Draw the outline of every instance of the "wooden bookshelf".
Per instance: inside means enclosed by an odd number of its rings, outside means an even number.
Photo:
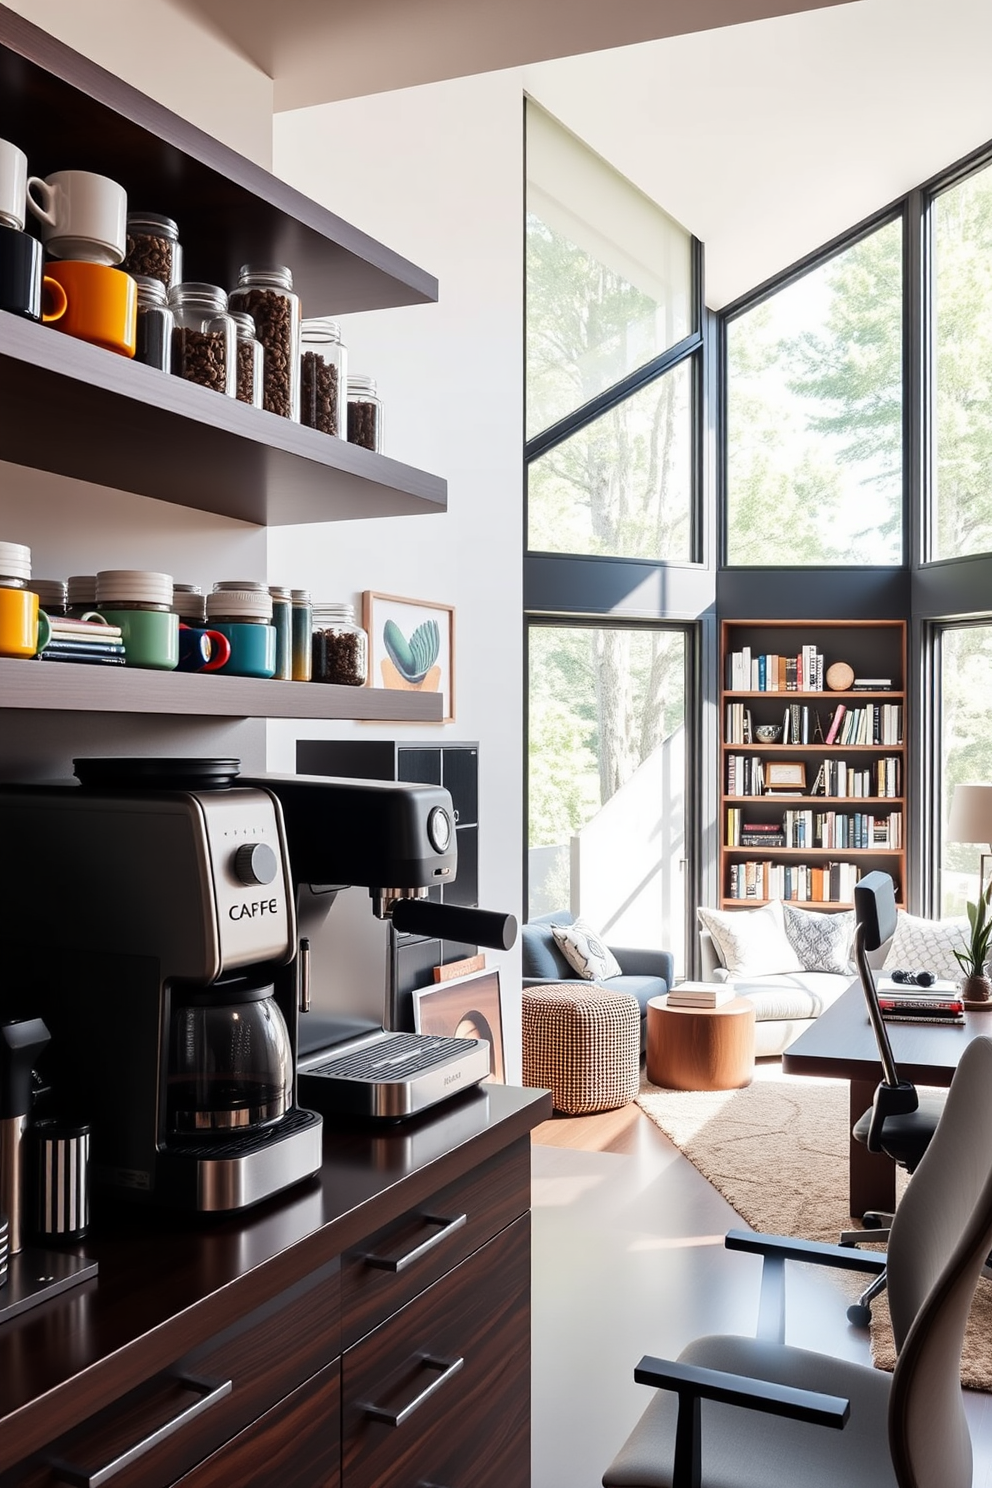
[[[876,868],[892,874],[898,903],[905,904],[908,803],[907,758],[907,634],[905,621],[724,620],[721,626],[720,907],[753,907],[779,896],[808,909],[829,911],[851,908],[854,881]],[[821,683],[831,665],[846,661],[859,679],[891,678],[891,687],[833,689]],[[789,794],[767,794],[771,775],[797,775]],[[789,729],[785,742],[758,741],[754,731],[761,725]],[[785,678],[784,669],[770,658],[789,658],[788,687],[767,685]],[[840,705],[845,709],[832,742],[825,742]],[[753,843],[762,828],[768,831],[774,841]],[[851,716],[860,710],[858,735]]]

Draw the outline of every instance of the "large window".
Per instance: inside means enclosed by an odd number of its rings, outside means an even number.
[[[529,916],[568,908],[579,909],[612,942],[673,950],[679,970],[683,965],[684,920],[686,640],[681,629],[595,625],[531,625],[529,632]]]
[[[931,558],[942,559],[992,552],[992,169],[986,168],[936,198],[933,205],[934,309],[933,527]]]
[[[992,623],[942,628],[940,635],[940,686],[939,709],[940,733],[940,768],[939,793],[943,823],[946,828],[955,785],[966,783],[992,784],[992,732],[988,726],[992,713]],[[978,890],[980,853],[989,851],[989,844],[950,843],[944,830],[940,887],[941,913],[961,914],[968,899],[974,900]]]
[[[897,565],[903,558],[902,219],[892,221],[727,322],[727,563],[755,566]]]

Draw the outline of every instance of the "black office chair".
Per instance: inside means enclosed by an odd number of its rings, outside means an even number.
[[[888,874],[872,871],[855,886],[856,927],[854,945],[856,961],[884,1077],[876,1089],[872,1105],[853,1126],[852,1135],[872,1153],[883,1153],[912,1175],[930,1144],[945,1102],[945,1097],[920,1097],[914,1084],[899,1077],[879,1002],[873,971],[867,960],[867,953],[879,949],[894,933],[897,918],[893,882]],[[869,1210],[862,1218],[868,1233],[848,1230],[840,1236],[842,1246],[887,1239],[893,1216]],[[868,1327],[871,1317],[871,1302],[886,1287],[886,1274],[882,1270],[847,1311],[848,1321],[857,1326]]]

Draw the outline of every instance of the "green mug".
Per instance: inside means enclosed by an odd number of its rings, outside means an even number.
[[[177,667],[179,659],[179,616],[171,610],[144,608],[102,608],[98,611],[108,623],[120,627],[124,646],[126,665],[143,668],[172,670]]]

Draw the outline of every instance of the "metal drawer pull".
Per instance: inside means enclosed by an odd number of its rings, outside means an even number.
[[[365,1403],[360,1408],[370,1417],[395,1427],[402,1425],[407,1419],[451,1378],[461,1370],[464,1364],[464,1358],[460,1357],[451,1362],[431,1356],[423,1356],[422,1362],[430,1368],[442,1371],[433,1382],[407,1405],[397,1412],[373,1404]]]
[[[427,1215],[421,1216],[425,1223],[437,1224],[443,1227],[438,1232],[404,1255],[396,1259],[366,1252],[364,1259],[368,1265],[395,1273],[399,1273],[441,1244],[444,1239],[467,1224],[467,1214],[463,1213],[451,1219]]]
[[[107,1464],[90,1472],[59,1459],[48,1459],[48,1465],[57,1478],[78,1488],[98,1488],[190,1422],[232,1391],[232,1380],[220,1382],[181,1375],[173,1380],[177,1385],[203,1392],[201,1398]]]

